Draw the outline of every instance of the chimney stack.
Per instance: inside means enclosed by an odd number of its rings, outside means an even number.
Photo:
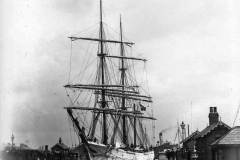
[[[209,116],[209,125],[211,125],[218,122],[219,120],[219,115],[217,111],[217,107],[210,107],[210,112],[208,118]]]

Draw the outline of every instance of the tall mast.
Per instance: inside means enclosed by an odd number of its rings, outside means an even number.
[[[134,133],[134,149],[136,146],[136,132],[137,134],[136,125],[136,117],[134,115],[134,126],[133,124],[134,129],[133,127]],[[134,108],[134,113],[136,111],[136,107],[134,103],[133,110]]]
[[[105,56],[104,52],[103,39],[103,29],[102,12],[102,0],[100,0],[100,36],[99,34],[100,42],[100,53],[98,54],[100,57],[101,76],[101,84],[103,85],[105,84],[104,69]],[[107,128],[106,119],[106,115],[103,111],[102,117],[103,117],[102,135],[102,142],[103,144],[107,144],[108,135],[107,134]],[[101,97],[102,99],[101,103],[101,107],[104,108],[106,107],[105,93],[105,89],[106,88],[102,87]]]
[[[122,28],[121,15],[120,17],[120,43],[121,41],[120,46],[120,56],[122,57],[121,60],[121,65],[120,69],[121,75],[121,85],[123,86],[122,89],[122,93],[124,94],[125,77],[125,72],[126,70],[124,62],[124,58],[123,57],[125,56],[124,51],[123,37]],[[123,143],[127,145],[128,143],[127,135],[126,126],[126,118],[123,114],[122,119],[123,123],[122,123],[123,139]],[[126,110],[125,103],[125,97],[122,97],[122,101],[121,108],[122,110]]]

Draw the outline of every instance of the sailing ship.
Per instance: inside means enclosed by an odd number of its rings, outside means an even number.
[[[150,148],[150,141],[146,129],[143,125],[143,121],[148,120],[152,121],[157,120],[151,115],[146,115],[146,109],[152,102],[152,97],[142,93],[142,89],[133,78],[131,74],[130,62],[135,61],[146,62],[146,59],[126,55],[126,48],[134,46],[134,43],[123,40],[122,23],[120,17],[120,36],[119,40],[106,38],[103,22],[102,0],[100,0],[100,12],[99,33],[99,37],[84,37],[72,36],[70,37],[71,43],[75,41],[92,41],[96,43],[98,47],[96,56],[98,60],[96,74],[94,83],[69,83],[63,87],[69,92],[79,92],[77,98],[79,101],[84,100],[80,93],[87,92],[94,96],[91,103],[87,106],[83,106],[82,103],[75,103],[76,100],[73,101],[65,108],[70,119],[73,124],[76,134],[79,139],[79,146],[75,148],[78,150],[80,159],[98,160],[102,159],[117,160],[125,159],[138,160],[142,159],[147,160],[152,160],[154,157],[154,153]],[[107,46],[112,44],[119,46],[120,50],[118,54],[112,54],[107,51],[109,51]],[[111,74],[109,70],[110,63],[113,59],[118,61],[117,71]],[[117,78],[111,79],[112,74],[118,74]],[[86,123],[89,119],[90,123],[87,127]],[[77,113],[79,112],[84,113],[80,115]],[[96,135],[100,133],[100,137]]]

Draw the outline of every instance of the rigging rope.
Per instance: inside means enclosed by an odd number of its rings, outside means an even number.
[[[65,91],[69,100],[71,101],[69,102],[73,105],[74,104],[69,94],[67,89],[65,87]]]
[[[71,48],[70,46],[70,55],[69,64],[69,68],[68,81],[68,85],[70,82],[71,71],[72,61],[72,41],[70,41],[71,46],[70,44]]]
[[[73,146],[72,133],[71,128],[71,124],[72,124],[69,116],[67,116],[68,121],[69,125],[69,131],[71,143],[72,147]]]
[[[233,122],[233,126],[234,126],[239,113],[240,109],[240,105],[239,103],[238,107],[235,117],[235,118]]]

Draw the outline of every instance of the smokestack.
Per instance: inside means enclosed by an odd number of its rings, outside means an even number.
[[[160,147],[163,143],[162,132],[159,133],[159,137]]]
[[[217,123],[219,120],[219,115],[217,111],[217,107],[210,107],[210,112],[208,118],[209,116],[209,125],[211,125]]]
[[[190,127],[188,123],[187,127],[188,125],[188,137],[190,134]]]
[[[45,151],[48,151],[48,145],[45,145]]]

